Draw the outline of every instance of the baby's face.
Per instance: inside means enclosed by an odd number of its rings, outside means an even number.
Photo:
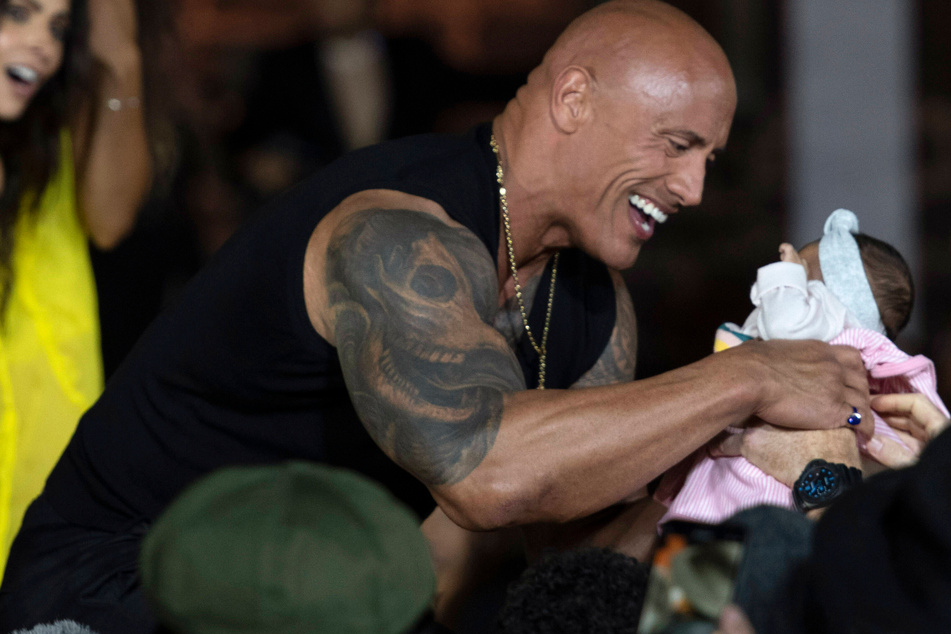
[[[818,254],[818,242],[808,243],[798,253],[792,245],[788,243],[784,243],[779,246],[780,260],[784,262],[790,262],[798,264],[804,267],[808,280],[823,281]]]

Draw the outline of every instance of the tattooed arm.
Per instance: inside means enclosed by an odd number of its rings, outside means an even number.
[[[605,385],[634,380],[637,340],[636,319],[630,294],[620,274],[616,271],[611,271],[617,306],[615,325],[608,343],[600,357],[592,367],[573,384],[571,388]]]
[[[520,369],[504,338],[492,326],[500,293],[493,258],[470,232],[436,213],[393,208],[385,194],[381,206],[357,206],[338,216],[324,238],[312,237],[323,260],[311,289],[307,307],[316,328],[336,345],[349,391],[363,423],[385,453],[425,483],[448,516],[462,527],[477,529],[584,517],[625,499],[723,429],[754,414],[781,419],[787,426],[824,427],[842,426],[850,409],[842,395],[844,384],[858,403],[865,374],[860,360],[819,342],[755,342],[713,355],[688,366],[645,380],[567,390],[526,390]],[[585,380],[594,381],[595,373],[621,378],[626,362],[615,352],[634,347],[620,343],[620,329],[603,357]],[[312,301],[315,292],[327,295]]]
[[[430,486],[452,484],[465,478],[482,460],[494,442],[502,414],[504,394],[526,388],[517,362],[503,338],[490,326],[497,301],[496,276],[492,260],[482,244],[470,231],[446,224],[428,214],[413,211],[369,210],[351,215],[335,232],[327,252],[327,283],[336,344],[351,398],[364,424],[385,453]]]

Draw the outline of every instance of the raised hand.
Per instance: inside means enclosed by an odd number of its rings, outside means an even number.
[[[719,354],[735,353],[750,355],[760,386],[761,394],[755,415],[764,421],[777,426],[804,429],[828,429],[847,426],[854,407],[861,416],[861,422],[854,429],[870,437],[874,430],[866,370],[857,349],[845,346],[833,346],[817,341],[770,340],[750,342]]]
[[[138,57],[137,34],[138,23],[134,0],[89,0],[88,7],[90,26],[89,42],[91,51],[96,58],[108,66],[112,66],[128,56]]]

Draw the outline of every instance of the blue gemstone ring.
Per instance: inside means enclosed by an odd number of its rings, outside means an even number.
[[[852,426],[860,425],[862,419],[862,415],[858,412],[857,408],[853,406],[852,408],[853,412],[847,419],[847,423]]]

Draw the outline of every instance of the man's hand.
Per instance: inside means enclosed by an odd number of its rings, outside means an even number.
[[[752,341],[718,354],[753,354],[754,370],[761,386],[760,404],[754,413],[759,418],[776,426],[804,429],[831,429],[848,425],[847,420],[855,407],[862,416],[861,423],[854,428],[867,436],[872,436],[874,425],[871,413],[867,374],[859,352],[849,346],[833,346],[817,341],[770,340],[766,341]]]
[[[809,461],[819,458],[836,463],[841,463],[861,469],[861,461],[854,433],[849,429],[843,428],[824,430],[796,430],[774,426],[764,422],[752,423],[742,434],[727,435],[719,445],[711,449],[711,453],[718,455],[741,455],[764,472],[791,488]]]
[[[924,394],[895,394],[877,395],[872,398],[871,405],[884,421],[896,431],[908,448],[904,447],[888,437],[876,435],[867,443],[867,450],[874,458],[887,467],[894,468],[906,467],[916,462],[925,445],[948,427],[951,422]]]

